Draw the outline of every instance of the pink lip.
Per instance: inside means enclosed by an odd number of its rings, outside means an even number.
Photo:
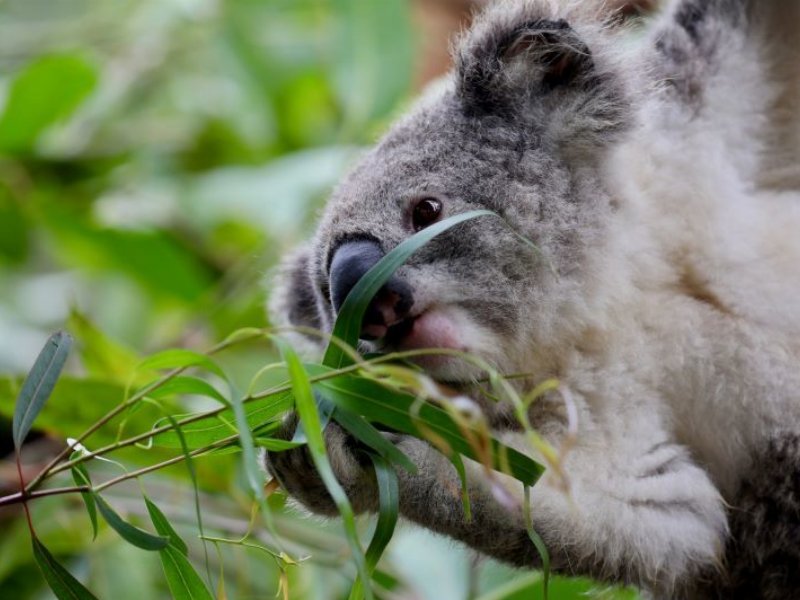
[[[399,340],[398,348],[402,350],[409,350],[429,348],[454,349],[461,349],[460,337],[455,325],[452,320],[445,315],[443,311],[432,308],[415,318],[408,333]]]

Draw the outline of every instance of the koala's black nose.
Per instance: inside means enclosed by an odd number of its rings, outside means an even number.
[[[348,294],[362,276],[382,258],[384,254],[378,243],[372,240],[357,240],[343,243],[335,250],[330,267],[330,291],[334,310],[338,313]],[[376,339],[384,336],[390,327],[404,320],[408,315],[413,303],[413,297],[410,286],[394,274],[375,296],[370,304],[363,320],[361,338],[366,339]]]

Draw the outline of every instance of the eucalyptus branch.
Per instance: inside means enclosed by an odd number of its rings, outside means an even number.
[[[26,497],[37,497],[33,489],[46,478],[67,470],[96,457],[149,440],[156,436],[174,429],[172,425],[168,424],[90,451],[83,452],[79,457],[61,463],[73,448],[69,446],[47,465],[26,487]],[[372,366],[394,361],[434,355],[443,355],[464,356],[459,351],[445,349],[417,349],[372,358],[366,361],[362,359],[355,363],[329,372],[309,377],[309,383],[315,383],[358,371]],[[139,391],[127,401],[111,411],[81,435],[73,446],[82,441],[131,405],[172,379],[188,367],[173,369],[161,378]],[[291,390],[291,384],[286,383],[249,395],[241,400],[244,404]],[[176,421],[182,427],[203,419],[220,414],[229,408],[224,406],[219,408],[189,416]],[[208,351],[208,355],[220,352],[234,344],[264,335],[263,331],[250,337],[223,342]],[[210,449],[206,447],[192,451],[191,455],[199,454]],[[185,459],[184,454],[171,460],[170,465]],[[160,463],[145,469],[154,470],[168,465]],[[225,439],[226,443],[239,436],[233,435]],[[5,501],[8,496],[0,499],[0,507]],[[515,374],[517,378],[525,374]],[[141,474],[141,470],[133,473]]]
[[[24,502],[29,499],[80,492],[99,492],[125,481],[137,478],[142,475],[179,463],[187,459],[185,454],[181,454],[158,463],[132,471],[106,481],[94,486],[81,485],[53,488],[28,492],[20,492],[0,497],[0,507]],[[194,457],[224,446],[234,441],[239,437],[235,434],[189,452],[189,456]],[[78,461],[74,461],[76,465]]]
[[[31,493],[51,472],[56,473],[65,469],[55,469],[56,465],[65,459],[69,453],[73,451],[73,447],[81,443],[107,423],[149,394],[189,368],[189,365],[175,369],[138,391],[133,396],[110,411],[102,417],[81,434],[72,445],[68,445],[51,460],[25,487],[26,493]],[[259,333],[237,339],[223,341],[210,349],[205,354],[210,356],[220,352],[236,344],[259,337],[265,333],[263,331]]]
[[[28,493],[19,492],[0,497],[0,507],[22,503],[30,499],[73,493],[86,492],[90,490],[89,486],[73,486],[53,488],[41,490],[32,491]]]

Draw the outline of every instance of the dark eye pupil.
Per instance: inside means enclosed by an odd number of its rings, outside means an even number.
[[[441,202],[433,198],[424,198],[417,203],[413,211],[413,225],[415,230],[419,230],[431,224],[439,217],[441,210]]]

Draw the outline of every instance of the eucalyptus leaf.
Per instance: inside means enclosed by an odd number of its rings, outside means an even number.
[[[94,497],[101,515],[112,528],[125,540],[131,544],[145,550],[159,550],[165,548],[169,542],[169,538],[167,537],[153,535],[123,520],[103,498],[95,492]]]
[[[253,492],[257,500],[264,501],[264,493],[263,489],[265,474],[264,470],[260,467],[249,422],[241,399],[235,397],[233,401],[234,414],[242,452],[243,467],[249,486]]]
[[[97,508],[93,493],[90,491],[83,491],[81,496],[87,511],[92,526],[93,540],[96,539],[98,530],[97,513]],[[71,467],[72,476],[76,485],[86,485],[91,489],[92,485],[88,471],[84,463],[80,463]],[[80,457],[81,452],[74,452],[70,458],[72,460]]]
[[[18,396],[13,417],[12,434],[15,447],[18,452],[34,421],[52,392],[58,378],[63,368],[72,344],[72,338],[67,332],[59,331],[48,339],[25,380]]]
[[[203,539],[203,546],[206,569],[209,581],[211,580],[209,559],[205,536],[201,506],[199,487],[194,459],[189,449],[184,435],[181,426],[172,415],[166,415],[171,424],[178,438],[184,457],[187,469],[189,473],[192,485],[194,501],[195,514],[201,539]],[[183,542],[172,529],[166,521],[164,529],[169,531],[169,536],[178,550],[183,549],[186,555],[186,548]],[[157,507],[153,505],[156,514],[161,514]],[[164,534],[165,533],[157,528],[158,533]],[[175,542],[180,539],[180,544]],[[154,513],[151,512],[151,519]]]
[[[212,444],[237,432],[233,426],[236,418],[233,409],[226,409],[218,414],[214,414],[199,418],[195,422],[184,424],[181,428],[187,445],[191,450]],[[291,392],[285,391],[270,396],[250,401],[242,405],[246,420],[250,429],[260,427],[271,421],[276,420],[293,407],[294,403]],[[180,447],[180,439],[173,429],[157,434],[152,438],[155,445],[174,448]],[[161,427],[169,424],[168,419],[164,418],[157,421],[154,427]]]
[[[320,418],[308,374],[294,351],[288,346],[284,344],[281,349],[290,376],[297,414],[304,427],[308,447],[314,464],[328,492],[336,505],[344,524],[347,540],[353,554],[359,578],[363,581],[368,581],[368,572],[365,555],[358,538],[353,511],[347,496],[334,474],[326,453],[322,424]],[[368,600],[372,600],[371,588],[367,586],[364,590]]]
[[[380,423],[397,431],[420,437],[421,433],[416,421],[423,425],[446,441],[454,451],[473,459],[479,459],[475,451],[464,437],[458,424],[453,421],[446,411],[430,403],[421,404],[417,415],[413,416],[414,397],[386,387],[374,381],[351,375],[341,375],[334,378],[320,381],[313,385],[338,406],[343,407],[365,417],[368,421]],[[509,475],[528,485],[533,485],[544,471],[543,467],[527,456],[492,439],[492,467],[501,471],[507,460]]]
[[[171,596],[175,600],[215,600],[213,596],[186,556],[173,546],[169,545],[159,551],[159,555],[167,581]]]
[[[399,517],[399,490],[398,477],[391,464],[384,458],[371,453],[370,457],[374,468],[379,495],[379,512],[375,530],[365,555],[367,568],[371,576],[392,537]],[[362,589],[366,585],[359,577],[351,590],[350,600],[356,600],[361,597]]]
[[[86,588],[59,563],[39,540],[34,536],[32,540],[34,558],[55,596],[60,600],[97,600],[95,596]]]
[[[224,406],[231,407],[230,401],[226,398],[212,385],[204,380],[195,377],[187,376],[175,376],[146,395],[155,399],[163,398],[175,395],[189,394],[207,397],[217,401]]]
[[[177,533],[161,510],[146,496],[143,497],[152,523],[156,531],[161,535],[169,539],[169,544],[185,556],[188,556],[188,548],[185,542]]]
[[[379,454],[383,458],[413,474],[417,473],[417,467],[412,461],[379,431],[361,416],[349,410],[339,407],[336,410],[336,422],[346,430],[354,437]],[[320,395],[325,395],[320,386]]]
[[[29,151],[42,132],[51,125],[69,116],[94,87],[97,80],[96,69],[81,56],[70,54],[43,56],[27,66],[12,82],[0,121],[0,151]]]
[[[223,379],[227,380],[225,373],[211,358],[201,353],[186,349],[169,349],[157,353],[143,359],[137,366],[137,370],[149,370],[185,368],[194,367],[199,367],[209,371],[217,375]]]
[[[269,451],[278,452],[287,450],[299,447],[305,444],[305,442],[296,442],[265,437],[254,437],[254,444]]]

